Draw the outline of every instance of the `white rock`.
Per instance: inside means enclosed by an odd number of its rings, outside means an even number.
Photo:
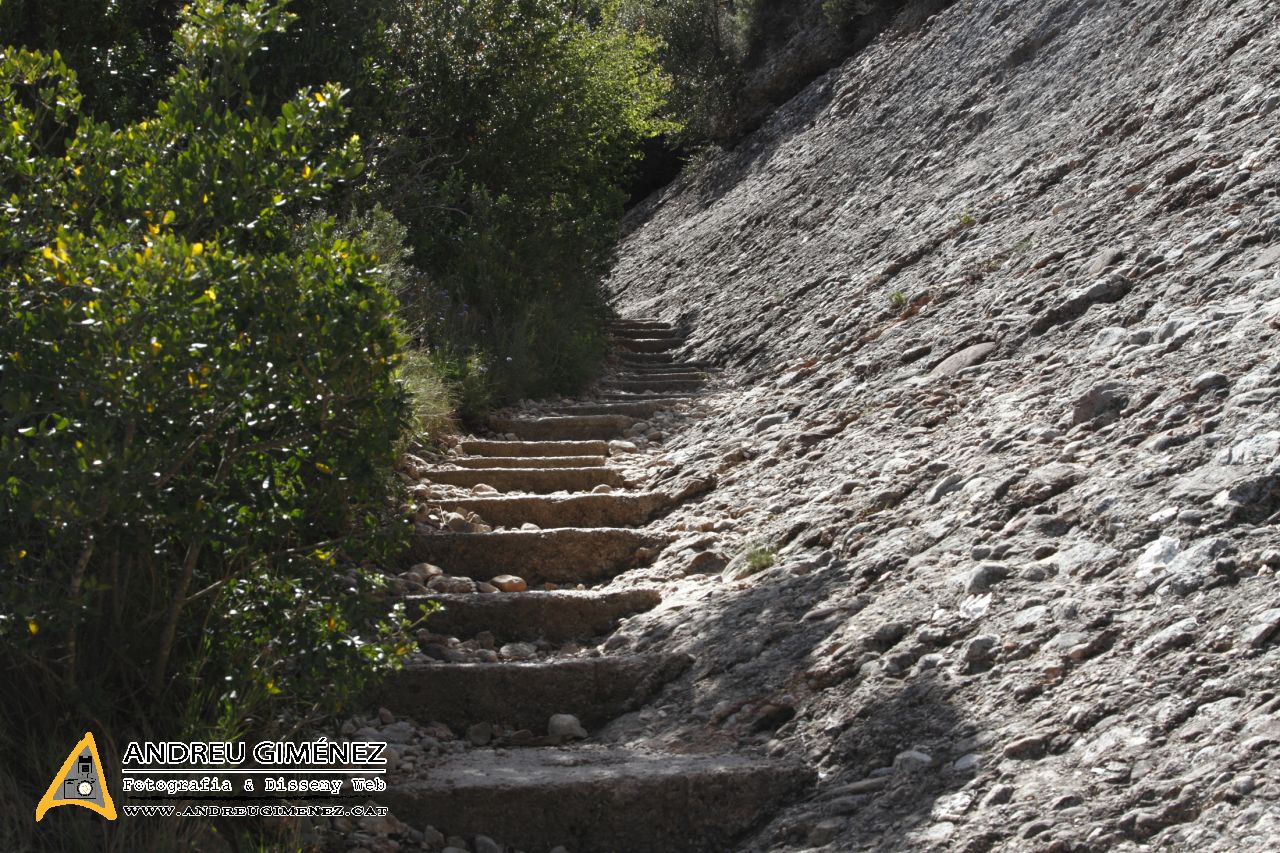
[[[521,643],[517,642],[504,645],[499,649],[499,654],[503,659],[520,661],[534,658],[537,653],[536,647],[528,643]]]
[[[785,413],[775,413],[773,414],[764,416],[755,421],[753,425],[753,432],[760,433],[772,427],[785,423],[790,417]]]
[[[933,758],[928,754],[915,750],[907,750],[896,755],[893,761],[893,767],[897,770],[905,772],[911,772],[927,768],[933,764]]]
[[[548,734],[554,737],[562,737],[580,739],[588,738],[588,733],[583,727],[577,717],[569,714],[555,714],[548,721]]]
[[[1180,540],[1172,537],[1160,537],[1145,549],[1136,564],[1135,577],[1144,578],[1164,570],[1180,551]]]

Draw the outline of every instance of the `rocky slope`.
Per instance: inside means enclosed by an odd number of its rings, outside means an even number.
[[[610,285],[623,316],[657,316],[695,329],[687,354],[728,368],[698,417],[664,424],[647,458],[656,481],[717,475],[718,486],[659,523],[676,540],[651,564],[612,583],[661,588],[663,605],[629,619],[605,645],[607,653],[693,653],[696,663],[648,708],[609,724],[600,739],[626,741],[644,733],[673,749],[714,742],[808,763],[820,781],[742,849],[1262,850],[1280,847],[1280,579],[1280,337],[1280,19],[1267,0],[1063,0],[1049,4],[961,0],[916,34],[881,41],[812,85],[736,149],[711,158],[636,211]]]

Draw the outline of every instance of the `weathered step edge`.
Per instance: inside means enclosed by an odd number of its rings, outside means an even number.
[[[578,440],[585,439],[606,440],[620,438],[640,419],[623,415],[584,415],[576,416],[522,418],[494,416],[490,418],[490,428],[501,434],[514,434],[520,439],[538,441],[552,439]]]
[[[735,848],[734,841],[772,816],[814,783],[812,770],[792,762],[771,762],[736,756],[708,756],[644,753],[613,749],[578,748],[571,753],[555,749],[517,750],[504,756],[471,752],[429,769],[429,779],[393,785],[382,797],[398,816],[437,827],[451,835],[491,834],[522,849],[543,853],[557,844],[577,853],[722,853]]]
[[[674,351],[685,345],[686,341],[681,337],[666,337],[622,338],[615,337],[614,342],[617,348],[632,353],[665,353]]]
[[[525,729],[543,736],[550,716],[570,712],[587,727],[597,727],[646,703],[660,688],[683,673],[692,664],[691,656],[680,654],[649,654],[629,656],[602,656],[515,663],[436,663],[411,665],[389,676],[374,693],[378,703],[399,715],[409,716],[421,722],[441,722],[458,731],[478,722],[496,723],[515,730]]]
[[[561,491],[588,491],[597,486],[606,485],[616,488],[624,488],[628,485],[622,473],[616,469],[602,466],[583,468],[525,468],[433,469],[426,473],[425,478],[434,483],[468,488],[483,484],[505,492],[547,493]]]
[[[429,616],[428,629],[435,633],[467,639],[486,631],[492,633],[498,643],[544,640],[556,643],[596,638],[613,631],[620,619],[652,609],[661,603],[661,594],[652,588],[608,591],[566,591],[493,594],[458,594],[411,596],[404,599],[408,612],[416,612],[418,603],[437,601],[445,608]]]
[[[624,415],[639,418],[648,418],[660,411],[672,409],[683,403],[691,402],[691,397],[663,397],[658,399],[566,404],[555,407],[553,411],[559,415],[571,416],[592,415]]]
[[[706,380],[700,377],[687,377],[681,376],[676,378],[657,377],[650,379],[624,379],[602,381],[599,386],[601,390],[626,392],[649,391],[697,391],[703,389],[706,385]]]
[[[528,457],[603,456],[609,454],[607,441],[533,441],[529,442],[513,441],[465,440],[458,445],[462,452],[475,456],[503,457]]]
[[[523,495],[445,499],[438,502],[443,509],[463,512],[473,512],[491,526],[517,527],[528,522],[543,528],[631,527],[647,524],[660,512],[675,505],[673,497],[663,491],[619,494],[588,494],[557,496]]]
[[[622,528],[563,528],[537,531],[498,531],[487,533],[424,533],[413,537],[409,555],[412,562],[429,562],[442,568],[448,573],[470,577],[476,580],[488,580],[499,574],[516,574],[532,585],[547,583],[590,583],[608,579],[626,570],[649,562],[669,540],[665,535]],[[652,553],[646,558],[643,549]]]
[[[538,456],[526,457],[504,456],[477,456],[453,457],[448,460],[450,464],[469,469],[519,468],[526,469],[575,468],[600,467],[607,465],[606,456],[568,456],[558,457]]]

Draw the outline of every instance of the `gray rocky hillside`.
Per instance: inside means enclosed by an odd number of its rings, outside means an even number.
[[[629,619],[605,646],[610,652],[693,652],[697,663],[663,694],[661,737],[671,746],[715,741],[810,765],[819,781],[742,847],[754,850],[1259,850],[1280,848],[1280,534],[1280,18],[1269,0],[1063,0],[1051,3],[970,0],[954,4],[917,32],[890,34],[815,82],[733,150],[707,158],[635,212],[610,284],[621,316],[653,316],[694,330],[684,355],[726,368],[723,381],[648,460],[673,478],[716,475],[717,487],[667,518],[680,538],[636,582],[663,584],[663,606]],[[651,710],[613,723],[616,738],[655,719]]]

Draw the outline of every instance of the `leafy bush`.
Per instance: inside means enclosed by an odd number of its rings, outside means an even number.
[[[154,103],[154,93],[173,69],[170,47],[180,0],[0,0],[0,43],[47,53],[58,50],[69,67],[80,72],[81,109],[101,119],[132,120],[148,112]]]
[[[178,66],[151,116],[115,127],[83,117],[75,76],[55,54],[0,48],[0,203],[8,224],[0,235],[0,518],[6,574],[0,589],[0,665],[7,674],[3,751],[8,756],[30,728],[93,719],[121,736],[140,727],[167,737],[214,723],[228,735],[268,713],[301,716],[331,710],[397,655],[398,637],[357,563],[378,557],[390,544],[384,512],[394,445],[408,421],[405,394],[396,377],[402,339],[394,319],[395,301],[363,238],[345,236],[313,207],[361,169],[359,141],[343,134],[342,92],[336,85],[298,94],[270,113],[251,94],[252,62],[266,32],[283,30],[289,17],[265,0],[237,5],[201,0],[185,15],[174,39]]]
[[[625,194],[619,189],[643,140],[675,126],[656,117],[669,85],[653,61],[655,42],[622,27],[613,2],[571,3],[560,0],[482,0],[456,5],[417,0],[403,4],[388,31],[383,87],[398,94],[371,145],[367,197],[381,201],[408,228],[416,265],[430,276],[403,299],[420,343],[454,366],[449,373],[471,376],[468,396],[501,400],[576,390],[596,369],[605,350],[601,324],[607,310],[599,283],[608,263]],[[483,383],[488,395],[473,393]]]
[[[621,20],[633,31],[649,34],[659,41],[659,60],[674,82],[669,113],[683,124],[684,130],[678,141],[697,143],[726,136],[726,119],[734,110],[742,68],[749,46],[745,39],[754,28],[743,24],[736,13],[725,4],[712,0],[622,0],[620,7]]]

